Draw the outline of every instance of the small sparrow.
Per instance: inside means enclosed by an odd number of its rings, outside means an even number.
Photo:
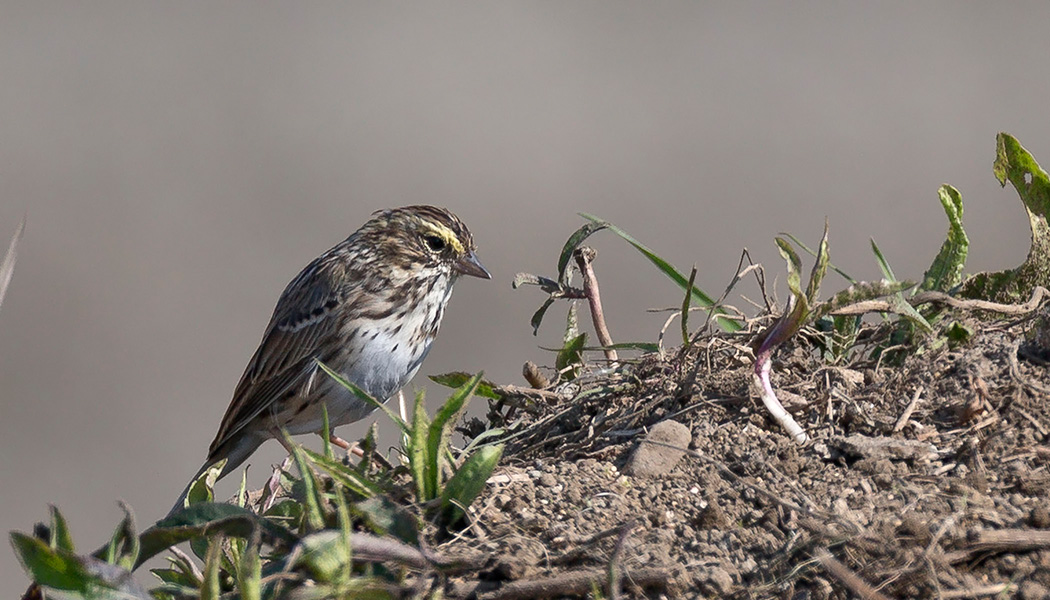
[[[181,495],[169,515],[182,508],[193,481],[218,461],[227,459],[220,478],[235,470],[264,442],[273,437],[285,445],[282,428],[292,435],[323,432],[322,406],[326,406],[331,428],[360,420],[374,409],[319,369],[318,360],[383,402],[398,392],[418,371],[434,340],[454,284],[461,274],[490,279],[490,275],[478,260],[471,232],[455,215],[445,209],[423,205],[377,211],[358,231],[311,262],[291,281],[281,295],[261,341],[240,380],[204,464]],[[333,435],[331,441],[346,449],[351,445]]]

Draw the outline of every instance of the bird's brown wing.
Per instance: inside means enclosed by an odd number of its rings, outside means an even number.
[[[281,297],[261,342],[243,374],[209,451],[210,456],[215,454],[224,444],[237,435],[257,416],[290,391],[304,384],[315,368],[314,358],[330,339],[337,334],[338,309],[344,298],[334,287],[325,263],[317,262],[308,267],[290,284]]]

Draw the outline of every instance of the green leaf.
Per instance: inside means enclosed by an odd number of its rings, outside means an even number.
[[[382,411],[396,424],[401,428],[402,432],[407,434],[409,427],[404,421],[383,402],[376,399],[359,387],[317,359],[317,364],[322,370],[343,387],[350,391],[357,397],[365,402]]]
[[[71,553],[75,553],[75,549],[71,534],[68,528],[68,525],[64,517],[55,505],[50,505],[49,508],[51,513],[50,534],[49,546],[54,549],[62,550]]]
[[[131,570],[135,567],[140,549],[140,542],[135,529],[134,518],[129,507],[121,502],[121,507],[125,515],[113,534],[110,541],[105,558],[106,562]]]
[[[200,600],[219,600],[221,592],[219,577],[222,555],[221,547],[222,541],[222,535],[217,535],[210,538],[207,552],[205,557],[204,576],[200,592]]]
[[[466,408],[471,397],[482,379],[483,374],[480,372],[458,388],[439,409],[430,425],[427,437],[427,454],[430,461],[430,477],[427,500],[437,497],[441,492],[441,483],[440,479],[443,468],[443,462],[450,452],[450,444],[454,426],[460,416]]]
[[[10,538],[17,557],[31,579],[53,593],[48,595],[63,598],[81,598],[87,600],[145,600],[149,598],[127,569],[101,561],[97,558],[77,556],[65,550],[50,547],[46,542],[18,532],[11,532]]]
[[[261,537],[259,531],[255,530],[249,539],[238,565],[237,574],[237,586],[241,600],[261,600],[261,566],[260,553]]]
[[[214,500],[213,488],[227,462],[227,459],[222,459],[207,469],[195,480],[188,493],[184,502],[186,506],[198,503],[211,502]]]
[[[325,528],[325,519],[323,509],[324,501],[315,476],[308,458],[300,445],[294,443],[286,432],[282,432],[286,439],[292,446],[294,459],[301,476],[301,480],[305,488],[304,499],[306,522],[309,531],[317,531]]]
[[[718,316],[728,314],[723,309],[714,307],[715,303],[713,299],[697,287],[687,285],[687,278],[667,261],[639,242],[620,228],[597,217],[581,212],[580,216],[595,223],[603,225],[633,246],[636,249],[669,278],[684,290],[691,293],[694,301],[699,305],[713,310],[716,316],[714,320],[724,331],[731,332],[740,331],[743,326],[735,320],[727,319]]]
[[[559,372],[563,372],[571,366],[577,366],[568,375],[568,379],[574,379],[579,367],[577,367],[582,365],[582,352],[586,339],[586,332],[569,340],[559,352],[556,358],[556,368]]]
[[[416,394],[414,406],[412,423],[408,437],[408,444],[407,451],[412,481],[418,502],[425,502],[433,496],[433,484],[431,480],[431,473],[434,469],[437,461],[436,457],[430,455],[427,437],[430,424],[429,418],[426,412],[424,397],[421,390]]]
[[[608,346],[584,346],[581,351],[602,351],[607,349],[626,350],[638,350],[644,352],[659,352],[659,344],[651,342],[623,342],[621,343],[615,343]]]
[[[450,372],[444,374],[428,376],[431,380],[440,385],[451,388],[457,388],[462,386],[474,376],[465,372]],[[488,380],[481,380],[474,392],[474,395],[497,400],[503,397],[494,390],[495,384]]]
[[[534,336],[538,335],[538,331],[546,312],[554,302],[554,297],[546,299],[539,309],[535,312],[530,320],[530,323],[533,329]]]
[[[224,503],[205,503],[194,505],[172,514],[141,534],[140,539],[141,550],[135,568],[147,560],[173,546],[192,539],[211,536],[219,532],[232,537],[248,538],[255,528],[259,529],[264,542],[272,545],[293,546],[300,538],[288,530],[241,507]]]
[[[306,448],[301,449],[315,465],[331,477],[334,481],[358,495],[366,498],[384,493],[382,487],[352,467],[345,465],[338,461],[314,452]]]
[[[994,174],[1004,187],[1008,180],[1017,191],[1028,217],[1031,231],[1031,246],[1026,260],[1017,268],[993,273],[986,272],[977,274],[964,282],[959,293],[962,297],[984,299],[1002,303],[1013,303],[1027,300],[1036,286],[1050,287],[1050,207],[1050,177],[1016,139],[1005,133],[1000,133],[997,138],[997,157],[993,167]]]
[[[420,542],[419,537],[420,524],[415,516],[402,506],[385,496],[378,496],[352,504],[349,508],[355,516],[362,520],[364,525],[378,535],[390,535],[410,545],[418,546]]]
[[[503,444],[488,446],[482,446],[468,457],[447,483],[441,497],[441,522],[449,526],[453,525],[464,516],[463,507],[469,507],[482,490],[501,458],[504,448]]]
[[[918,328],[927,333],[932,332],[933,328],[924,316],[910,304],[905,299],[902,292],[898,291],[893,296],[891,301],[894,305],[893,311],[914,324]],[[888,262],[877,245],[873,237],[870,242],[877,261],[884,276],[889,282],[895,282],[896,278]]]
[[[828,236],[828,222],[826,218],[823,233],[818,249],[816,260],[810,274],[810,278],[806,293],[806,298],[810,306],[816,304],[818,300],[819,290],[826,273],[830,259],[829,259]]]
[[[559,283],[563,286],[569,285],[569,265],[574,252],[585,239],[594,233],[608,227],[607,223],[595,220],[584,225],[571,235],[566,242],[559,257],[558,265]]]
[[[779,237],[775,237],[775,242],[781,255],[786,260],[788,274],[787,283],[790,292],[796,299],[801,298],[806,299],[801,290],[801,273],[802,265],[801,260],[790,243]]]
[[[954,187],[944,184],[938,190],[938,196],[949,222],[949,228],[946,238],[933,262],[924,275],[920,290],[948,292],[962,281],[964,268],[968,253],[969,241],[962,222],[963,206],[960,194]]]
[[[813,250],[791,233],[780,233],[785,236],[792,242],[797,245],[810,256],[817,257],[817,252]],[[829,262],[828,267],[837,273],[852,284],[857,282],[857,280],[840,268]]]

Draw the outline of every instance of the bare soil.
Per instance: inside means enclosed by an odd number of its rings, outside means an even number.
[[[879,362],[870,352],[878,342],[887,345],[888,326],[869,328],[870,345],[858,347],[855,359],[829,366],[803,338],[774,357],[773,382],[782,401],[813,439],[800,447],[779,429],[750,390],[751,362],[746,336],[712,335],[689,347],[621,362],[613,369],[594,367],[573,382],[547,392],[521,392],[516,398],[492,403],[487,420],[469,427],[474,434],[489,427],[508,427],[512,434],[503,463],[473,508],[471,527],[436,549],[445,554],[492,556],[483,570],[451,581],[448,595],[487,598],[567,597],[784,599],[877,598],[1050,598],[1050,357],[1045,315],[1009,323],[966,322],[975,333],[967,342],[900,351]],[[691,434],[690,451],[676,463],[673,450],[664,454],[672,469],[663,475],[625,474],[625,467],[653,424],[670,419],[687,426]],[[608,587],[608,581],[621,581],[623,590]]]

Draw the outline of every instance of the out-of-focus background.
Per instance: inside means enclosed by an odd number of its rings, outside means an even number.
[[[784,230],[816,243],[826,215],[831,223],[832,261],[861,278],[878,277],[867,239],[874,236],[901,278],[920,278],[947,230],[935,190],[945,181],[962,191],[971,246],[970,270],[1008,268],[1024,260],[1029,230],[1014,191],[1000,189],[991,172],[996,132],[1013,132],[1044,165],[1050,164],[1050,3],[625,3],[604,1],[563,3],[0,3],[0,241],[4,247],[24,212],[30,217],[11,288],[0,314],[0,530],[29,530],[53,502],[65,512],[81,549],[101,545],[120,517],[117,498],[131,503],[143,528],[162,516],[200,462],[282,288],[309,260],[355,230],[375,209],[413,203],[447,205],[471,227],[494,281],[462,280],[422,374],[483,369],[492,379],[519,384],[522,361],[553,362],[538,346],[558,345],[563,307],[534,338],[527,321],[544,296],[538,289],[510,289],[516,271],[553,275],[558,250],[585,210],[615,222],[686,271],[696,262],[700,286],[717,296],[730,280],[744,246],[773,274],[784,272],[771,238]],[[681,304],[681,292],[621,241],[607,232],[592,239],[610,328],[616,341],[654,340],[665,317],[644,310]],[[13,596],[26,583],[9,549],[0,553],[0,595]],[[252,459],[251,483],[258,486],[282,452],[273,441]],[[351,439],[363,433],[363,423],[340,431]]]

